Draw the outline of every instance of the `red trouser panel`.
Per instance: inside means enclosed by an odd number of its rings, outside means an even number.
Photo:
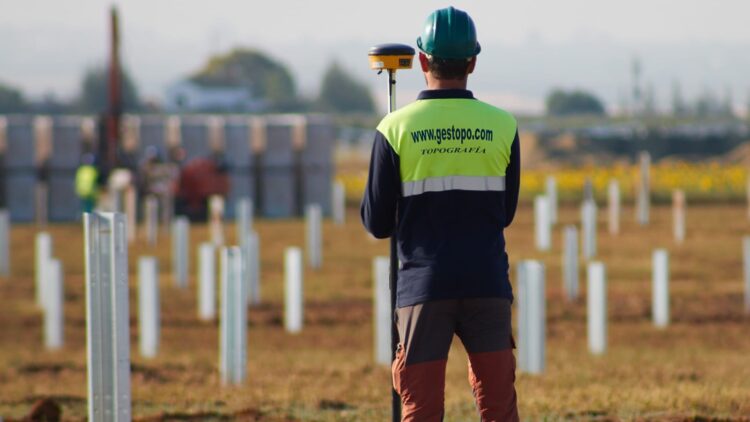
[[[515,374],[515,359],[512,349],[507,349],[500,351],[469,354],[469,378],[482,422],[515,422],[519,421],[516,402],[516,394],[514,386]]]
[[[405,354],[400,349],[393,364],[393,376],[394,388],[401,397],[402,405],[402,422],[441,422],[443,417],[445,376],[447,360],[439,360],[409,365],[405,365]]]
[[[471,299],[434,301],[397,309],[397,318],[400,342],[393,368],[394,387],[402,399],[402,421],[443,421],[445,371],[448,353],[454,334],[458,335],[469,355],[469,377],[482,421],[518,421],[514,383],[515,377],[515,361],[510,330],[510,301],[498,298]]]

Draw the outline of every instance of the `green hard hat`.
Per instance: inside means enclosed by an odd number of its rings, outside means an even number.
[[[423,35],[417,38],[417,47],[426,54],[441,58],[456,59],[475,57],[482,49],[477,41],[476,28],[470,16],[466,12],[451,7],[437,10],[430,15],[425,22]]]

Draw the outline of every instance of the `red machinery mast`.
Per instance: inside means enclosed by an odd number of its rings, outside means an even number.
[[[117,156],[118,142],[120,135],[120,118],[122,110],[121,95],[121,73],[119,53],[119,33],[118,16],[116,7],[112,6],[110,14],[111,18],[110,58],[109,65],[108,90],[107,131],[106,141],[107,143],[107,162],[110,169],[114,168],[117,164],[116,159]]]

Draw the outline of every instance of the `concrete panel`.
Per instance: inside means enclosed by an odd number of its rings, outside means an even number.
[[[30,222],[34,220],[35,203],[34,200],[34,189],[36,182],[36,177],[32,168],[26,171],[8,171],[6,180],[7,206],[10,212],[12,222]]]
[[[303,148],[300,153],[300,160],[303,165],[309,165],[330,166],[333,160],[333,155],[336,133],[335,128],[329,120],[322,116],[310,116],[306,119],[305,134],[305,143]]]
[[[297,154],[294,148],[295,124],[300,120],[293,116],[276,116],[265,119],[264,142],[262,156],[259,160],[260,170],[260,208],[262,217],[283,218],[298,215],[298,206],[297,202],[298,192],[297,187],[296,158]]]
[[[232,219],[236,218],[235,214],[237,202],[242,198],[251,198],[255,204],[256,202],[255,175],[251,172],[247,170],[236,169],[232,169],[229,174],[230,180],[230,189],[227,200],[227,204],[225,208],[225,215],[228,219]]]
[[[262,181],[260,201],[261,205],[261,213],[264,217],[277,218],[287,218],[297,215],[295,180],[295,175],[291,167],[265,168],[262,173]]]
[[[62,116],[53,118],[52,135],[52,152],[50,158],[50,165],[52,169],[69,169],[76,168],[79,163],[81,154],[83,138],[82,125],[82,118],[75,116]]]
[[[190,116],[181,118],[181,142],[186,154],[187,161],[197,158],[202,158],[207,157],[210,153],[208,117],[204,116]]]
[[[75,192],[75,170],[52,170],[49,185],[49,209],[48,213],[50,221],[64,222],[77,220],[81,211],[80,204]]]
[[[265,124],[265,138],[263,156],[261,166],[265,168],[268,167],[284,167],[293,165],[295,160],[294,141],[294,120],[278,117],[276,118],[267,118]]]
[[[225,146],[226,158],[229,166],[233,168],[245,168],[254,166],[255,162],[255,158],[251,149],[252,135],[253,131],[248,118],[242,117],[236,117],[226,119],[225,134]]]
[[[20,169],[24,168],[31,169],[34,165],[34,150],[35,152],[33,117],[8,116],[6,138],[7,143],[6,158],[6,168],[11,169]]]
[[[332,186],[334,174],[333,167],[329,166],[325,167],[319,166],[307,166],[302,168],[301,187],[301,198],[303,205],[314,204],[319,204],[322,208],[324,215],[331,215],[331,204]]]

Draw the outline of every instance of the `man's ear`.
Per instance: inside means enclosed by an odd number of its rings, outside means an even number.
[[[426,56],[423,52],[419,52],[418,56],[422,71],[425,73],[429,72],[429,65],[428,60]]]
[[[477,56],[473,56],[475,57],[471,58],[469,65],[467,69],[467,74],[469,74],[473,73],[476,64]]]

